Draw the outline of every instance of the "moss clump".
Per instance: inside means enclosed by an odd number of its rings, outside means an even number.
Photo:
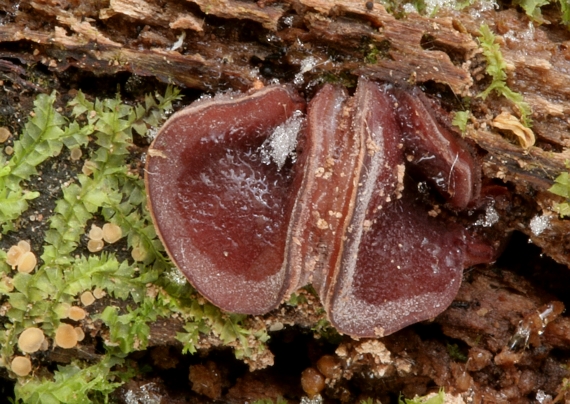
[[[518,109],[520,113],[522,122],[525,126],[530,127],[532,122],[530,116],[532,112],[529,104],[525,102],[522,95],[510,89],[506,83],[507,75],[506,71],[507,65],[501,53],[499,44],[495,43],[495,36],[487,25],[483,24],[478,32],[481,34],[480,43],[487,61],[486,73],[491,76],[492,80],[491,84],[481,93],[477,96],[486,99],[492,92],[496,92],[499,96],[503,96],[514,104]]]
[[[565,198],[565,201],[555,205],[555,211],[562,217],[570,217],[570,173],[566,172],[562,172],[554,181],[554,183],[549,191],[554,194]],[[570,168],[570,164],[568,161],[566,164],[567,168]]]
[[[110,393],[135,374],[126,358],[129,353],[147,348],[151,323],[160,318],[175,318],[184,328],[177,338],[184,343],[184,352],[195,352],[201,336],[218,339],[235,350],[236,356],[246,359],[263,351],[268,338],[266,328],[248,329],[246,316],[229,315],[204,302],[182,277],[171,275],[177,272],[165,254],[147,210],[144,182],[141,176],[144,156],[133,145],[134,133],[146,137],[160,126],[180,96],[176,89],[169,87],[164,95],[147,95],[143,104],[129,105],[118,98],[91,101],[81,92],[69,103],[67,111],[55,109],[56,93],[38,96],[24,130],[15,140],[11,157],[0,157],[0,221],[3,233],[11,233],[16,237],[27,229],[19,227],[20,218],[28,207],[28,201],[38,197],[56,198],[52,216],[46,218],[49,229],[39,237],[43,244],[32,243],[35,250],[43,253],[30,273],[17,271],[13,254],[0,249],[0,303],[3,315],[3,327],[0,331],[0,365],[21,376],[15,384],[15,402],[73,403],[106,402]],[[28,352],[59,346],[69,350],[89,341],[94,320],[101,322],[104,351],[96,361],[74,360],[72,364],[52,370],[38,356],[33,363],[38,372],[26,373],[12,364],[20,365]],[[64,146],[70,151],[82,148],[82,160],[71,164],[78,168],[63,182],[59,194],[41,187],[42,182],[34,180],[40,164],[49,165],[59,164]],[[101,252],[86,249],[92,223],[103,224],[101,238],[107,243]],[[43,338],[31,348],[17,343],[20,337],[29,334],[31,329]],[[90,306],[87,312],[78,305]]]

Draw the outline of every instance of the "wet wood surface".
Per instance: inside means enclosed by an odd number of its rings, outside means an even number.
[[[535,25],[520,10],[473,7],[459,11],[439,10],[433,18],[412,14],[395,16],[378,3],[358,0],[269,0],[249,1],[227,0],[110,0],[105,2],[69,0],[0,0],[0,76],[33,93],[47,89],[28,79],[25,66],[39,65],[63,78],[69,71],[89,72],[102,77],[121,73],[153,77],[163,82],[211,93],[228,90],[242,91],[276,81],[292,83],[308,98],[324,80],[352,86],[359,74],[403,86],[421,85],[431,98],[439,99],[448,116],[441,119],[449,122],[454,111],[469,108],[472,115],[465,135],[478,149],[485,179],[507,185],[515,196],[513,212],[501,218],[503,229],[523,232],[550,257],[566,266],[570,265],[570,221],[560,219],[552,207],[562,200],[547,191],[556,176],[565,169],[570,153],[570,31],[557,20],[556,9],[545,9],[544,16],[551,24]],[[521,316],[541,310],[551,298],[516,275],[498,276],[494,271],[486,269],[467,274],[457,300],[438,320],[447,336],[464,341],[476,355],[478,349],[490,358],[506,346]],[[484,100],[478,96],[490,83],[479,41],[479,29],[484,22],[495,32],[507,65],[508,87],[522,94],[532,109],[533,132],[537,143],[525,150],[508,131],[498,131],[490,124],[503,111],[520,118],[520,110],[510,102],[493,94]],[[415,375],[424,371],[441,386],[459,379],[459,374],[442,374],[450,367],[434,347],[436,342],[420,341],[414,331],[404,331],[410,342],[406,347],[399,335],[387,338],[386,346],[411,363],[418,363]],[[177,321],[157,321],[151,329],[151,346],[176,345],[175,332],[181,327]],[[545,346],[568,349],[570,324],[564,316],[545,330]],[[267,316],[275,321],[309,327],[317,321],[314,314],[292,309]],[[531,230],[531,219],[546,215],[549,225],[540,233]],[[543,362],[526,350],[528,369]],[[270,365],[274,361],[270,351],[254,368]],[[520,371],[510,366],[512,386],[519,384]],[[61,351],[54,351],[54,362],[67,363]],[[494,315],[481,312],[487,298]],[[204,340],[205,349],[220,342]],[[488,342],[476,340],[482,335],[488,335]],[[552,380],[568,376],[553,373]],[[534,388],[548,388],[536,381]],[[489,397],[503,397],[488,390]],[[421,358],[434,350],[428,361]],[[85,358],[96,354],[84,351]]]

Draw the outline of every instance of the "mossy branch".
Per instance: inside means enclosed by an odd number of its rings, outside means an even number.
[[[529,104],[525,102],[522,95],[510,89],[506,84],[507,76],[506,71],[507,65],[500,50],[500,46],[495,41],[495,36],[487,25],[483,24],[479,31],[481,35],[480,39],[480,43],[487,61],[486,73],[490,75],[492,79],[491,84],[482,92],[477,96],[485,99],[493,92],[508,99],[517,107],[521,115],[522,123],[529,128],[532,124],[530,116],[532,112]]]

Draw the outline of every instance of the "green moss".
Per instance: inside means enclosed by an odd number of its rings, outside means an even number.
[[[555,206],[555,211],[562,217],[570,217],[570,174],[567,172],[562,172],[554,181],[554,183],[549,191],[554,194],[565,198],[565,202],[557,203]],[[570,168],[570,163],[566,163],[567,168]]]
[[[287,303],[289,305],[295,307],[300,304],[306,303],[307,301],[306,297],[304,295],[295,293],[292,293]]]
[[[54,372],[53,379],[35,378],[24,384],[18,384],[16,388],[17,400],[32,404],[55,404],[64,403],[68,404],[107,403],[109,395],[126,380],[134,376],[134,372],[126,369],[133,369],[133,366],[127,366],[118,371],[118,366],[125,364],[125,360],[116,356],[107,355],[97,364],[87,366],[82,363],[61,366]]]
[[[477,96],[485,99],[489,96],[491,92],[496,92],[499,96],[503,96],[513,103],[518,109],[521,115],[522,122],[525,126],[530,127],[532,122],[530,116],[532,112],[529,104],[525,102],[523,96],[519,93],[515,92],[508,87],[506,83],[507,76],[506,71],[507,65],[501,53],[499,44],[495,43],[495,36],[486,24],[483,24],[479,31],[481,35],[480,39],[480,43],[487,61],[486,73],[490,75],[492,79],[491,84]]]
[[[364,58],[365,62],[369,64],[373,64],[377,63],[378,57],[380,53],[380,51],[374,44],[370,44],[369,47],[368,51],[365,56]]]
[[[425,397],[417,397],[413,399],[402,399],[402,397],[399,397],[398,404],[444,404],[445,400],[445,393],[442,387],[437,395],[429,398]]]
[[[281,397],[278,397],[276,400],[270,399],[269,398],[256,400],[251,403],[253,404],[286,404],[289,402],[288,401]]]
[[[524,10],[528,17],[532,19],[535,22],[541,24],[546,22],[542,16],[541,7],[542,7],[551,3],[551,0],[516,0],[512,3],[519,6]],[[560,0],[561,4],[566,2],[568,0]]]
[[[128,365],[124,359],[128,353],[147,348],[151,323],[161,318],[176,318],[185,330],[176,336],[184,345],[184,352],[195,352],[201,335],[218,338],[224,344],[233,348],[237,357],[246,359],[262,352],[269,337],[265,328],[253,325],[247,316],[224,313],[201,298],[171,264],[157,236],[146,206],[145,186],[130,152],[134,133],[144,136],[161,125],[172,107],[172,102],[180,98],[178,91],[170,86],[164,95],[147,96],[142,104],[128,105],[119,98],[90,101],[80,92],[69,104],[69,122],[54,107],[56,94],[38,97],[31,117],[14,145],[14,153],[10,160],[4,158],[0,172],[0,219],[3,233],[11,231],[17,236],[19,218],[27,208],[26,201],[48,192],[32,180],[39,164],[54,162],[64,146],[70,149],[80,147],[87,151],[85,158],[96,165],[92,173],[75,173],[63,184],[52,215],[48,217],[49,227],[43,239],[41,262],[31,274],[19,273],[6,264],[6,251],[0,250],[0,297],[5,321],[0,332],[0,365],[9,368],[13,356],[19,354],[17,346],[18,337],[25,328],[33,326],[42,328],[51,348],[56,328],[63,322],[69,322],[67,311],[70,305],[80,306],[79,296],[84,292],[99,289],[106,293],[105,302],[99,309],[91,308],[88,321],[70,322],[76,326],[86,326],[92,321],[101,320],[105,352],[94,362],[79,360],[52,372],[41,363],[41,356],[32,355],[35,370],[32,375],[18,379],[15,390],[16,402],[35,403],[71,403],[106,402],[110,393],[135,373],[119,368]],[[84,246],[88,223],[93,220],[115,223],[122,229],[124,237],[119,247],[107,252],[87,254]],[[134,261],[128,253],[136,248],[146,252],[143,262]]]
[[[570,26],[570,3],[566,0],[559,0],[559,4],[561,8],[561,18],[564,25]]]
[[[46,160],[59,154],[63,146],[64,140],[71,135],[62,128],[66,121],[53,107],[56,96],[55,92],[50,95],[41,94],[34,103],[34,108],[21,136],[14,143],[12,157],[8,160],[4,153],[0,153],[0,225],[3,234],[15,228],[14,222],[28,207],[28,201],[39,196],[38,191],[32,191],[23,186],[23,182],[37,175],[36,167]]]
[[[447,351],[451,358],[454,360],[465,363],[468,359],[467,355],[463,352],[462,351],[457,344],[449,344],[448,342],[447,347]]]
[[[470,117],[471,116],[469,111],[456,111],[454,114],[453,120],[452,121],[452,125],[457,126],[460,130],[462,134],[465,134],[467,128],[467,124]]]

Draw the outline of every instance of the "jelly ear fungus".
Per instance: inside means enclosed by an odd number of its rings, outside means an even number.
[[[287,121],[296,111],[305,109],[305,102],[289,88],[273,86],[248,95],[207,100],[195,103],[173,115],[159,132],[148,153],[146,182],[151,211],[157,231],[173,261],[200,293],[222,309],[233,312],[256,314],[264,313],[276,307],[284,297],[293,276],[285,254],[290,243],[289,231],[292,210],[295,200],[291,197],[298,167],[285,167],[279,171],[275,165],[264,165],[259,149],[275,128]]]
[[[343,87],[325,85],[311,101],[297,136],[296,161],[288,160],[284,165],[268,162],[263,150],[276,132],[306,108],[304,102],[290,87],[272,86],[241,96],[200,101],[173,115],[162,128],[148,153],[146,181],[151,212],[158,232],[174,263],[206,298],[226,311],[253,314],[267,313],[299,287],[312,282],[332,322],[340,332],[355,336],[383,336],[440,313],[451,303],[459,287],[464,266],[475,262],[466,258],[470,242],[474,243],[463,225],[430,214],[431,207],[424,202],[413,179],[406,172],[406,156],[413,155],[411,168],[429,181],[454,212],[467,208],[478,196],[480,173],[474,157],[454,135],[439,127],[418,95],[361,79],[352,98]],[[478,247],[487,252],[484,238],[477,238]]]

